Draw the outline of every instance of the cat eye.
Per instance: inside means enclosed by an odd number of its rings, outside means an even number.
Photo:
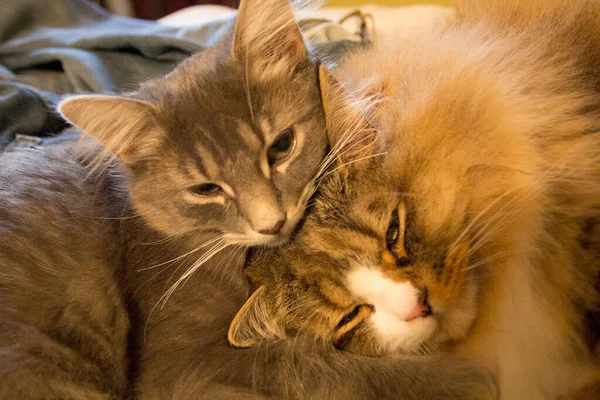
[[[394,254],[394,247],[399,236],[399,232],[400,226],[398,210],[397,211],[396,207],[392,213],[391,217],[386,234],[386,242],[388,251]]]
[[[190,189],[191,192],[197,195],[203,196],[207,196],[214,195],[221,191],[221,187],[218,185],[210,183],[203,183],[205,184],[201,184],[193,186]]]
[[[288,128],[280,133],[280,134],[271,145],[267,151],[267,159],[270,166],[282,160],[288,156],[292,151],[295,145],[295,137],[294,132],[292,128]]]
[[[391,215],[390,221],[388,227],[386,234],[386,243],[387,249],[391,255],[392,254],[395,259],[395,263],[397,267],[404,267],[410,264],[411,262],[410,258],[406,256],[404,246],[404,244],[401,244],[402,254],[398,254],[398,241],[400,234],[400,218],[398,208],[395,208]]]

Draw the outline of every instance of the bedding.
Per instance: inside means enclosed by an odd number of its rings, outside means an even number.
[[[139,82],[165,74],[187,56],[214,44],[232,25],[235,9],[221,6],[194,6],[174,13],[156,22],[116,16],[91,2],[83,0],[8,0],[3,4],[0,16],[0,151],[18,135],[41,137],[55,135],[67,126],[54,110],[54,106],[65,94],[120,92],[134,90]],[[298,16],[305,35],[323,48],[325,53],[338,57],[362,39],[357,33],[360,19],[350,18],[342,24],[332,22],[358,9],[357,7],[336,7],[313,10]],[[368,5],[359,8],[363,15],[372,15],[367,21],[371,40],[379,40],[389,33],[424,29],[448,16],[449,8],[434,6],[387,7]]]
[[[0,151],[18,135],[40,137],[58,134],[66,125],[53,108],[63,95],[77,93],[121,92],[133,90],[140,81],[163,75],[173,69],[176,64],[192,53],[200,51],[213,44],[228,30],[233,21],[233,14],[220,18],[208,18],[186,26],[176,26],[154,22],[116,16],[90,2],[83,0],[13,0],[4,2],[0,16]],[[348,32],[346,40],[339,30],[337,40],[322,40],[321,45],[326,53],[341,54],[355,38]],[[330,27],[325,21],[312,19],[311,28],[314,32],[321,25]]]
[[[369,15],[368,24],[370,33],[373,39],[381,39],[390,34],[399,35],[421,29],[426,29],[431,26],[442,22],[452,14],[452,8],[435,5],[416,5],[408,6],[404,5],[393,7],[370,4],[359,6],[347,6],[325,7],[301,13],[299,18],[324,19],[334,21],[340,21],[346,16],[358,10],[364,15]],[[216,19],[227,18],[235,14],[235,9],[223,6],[214,6],[201,5],[188,7],[161,18],[158,22],[166,26],[179,27],[190,27]],[[343,24],[337,26],[352,32],[357,32],[359,20],[355,18],[349,18]]]

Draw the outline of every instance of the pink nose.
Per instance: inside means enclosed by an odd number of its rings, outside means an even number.
[[[284,224],[285,224],[286,220],[285,215],[284,218],[276,223],[275,225],[270,228],[266,229],[259,230],[259,233],[266,235],[275,235],[279,233]]]
[[[417,301],[414,307],[410,313],[405,317],[405,321],[410,321],[419,317],[424,317],[428,316],[432,314],[431,308],[427,302],[427,291],[426,289],[420,293],[418,297]]]

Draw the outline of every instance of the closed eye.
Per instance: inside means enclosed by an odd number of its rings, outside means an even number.
[[[360,305],[355,307],[352,311],[344,316],[338,323],[336,328],[339,329],[351,322],[351,321],[357,317],[362,307],[362,305]]]
[[[386,242],[388,251],[394,254],[394,248],[397,241],[399,237],[400,224],[399,220],[399,216],[397,208],[394,209],[391,215],[388,227],[386,234]]]
[[[408,266],[411,262],[406,250],[405,245],[406,215],[406,209],[404,203],[400,203],[392,212],[386,234],[386,246],[388,251],[396,260],[396,265],[400,267]]]
[[[190,192],[196,195],[201,196],[211,196],[219,194],[222,190],[220,186],[216,184],[210,183],[202,183],[204,184],[195,185],[189,188]]]
[[[333,342],[334,346],[340,350],[345,348],[360,325],[373,314],[375,310],[374,306],[367,304],[363,304],[355,307],[348,313],[343,316],[341,320],[337,324]]]

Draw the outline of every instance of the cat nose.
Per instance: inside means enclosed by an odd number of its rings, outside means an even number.
[[[272,227],[266,229],[262,229],[258,232],[265,235],[274,235],[278,234],[281,230],[286,221],[286,215],[284,215],[282,219],[275,223]]]
[[[417,299],[416,305],[409,314],[405,317],[405,321],[410,321],[419,317],[426,317],[432,314],[432,310],[430,306],[427,301],[428,293],[427,287],[419,292]]]

